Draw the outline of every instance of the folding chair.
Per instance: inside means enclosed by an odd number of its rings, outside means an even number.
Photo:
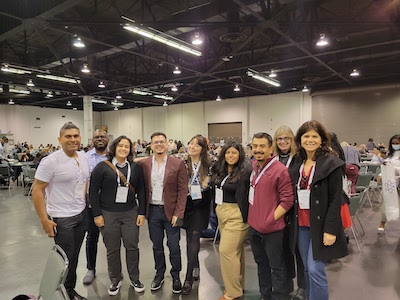
[[[360,173],[356,183],[356,185],[355,189],[356,193],[361,193],[361,203],[364,204],[364,200],[365,196],[366,195],[371,206],[372,208],[372,202],[370,198],[368,193],[369,189],[370,182],[373,177],[373,174],[371,173],[366,173],[364,174]]]
[[[24,195],[28,196],[29,197],[32,191],[35,173],[36,171],[36,169],[32,168],[29,166],[23,166],[22,169],[23,176],[23,180],[25,187]]]
[[[42,276],[39,288],[39,295],[37,299],[47,300],[58,299],[60,298],[53,298],[57,292],[62,288],[67,276],[69,262],[67,257],[63,249],[59,245],[54,245],[49,254],[45,268]]]
[[[358,195],[354,195],[349,198],[350,203],[349,205],[349,209],[352,220],[352,226],[350,227],[357,246],[361,254],[361,250],[360,243],[362,243],[361,236],[355,224],[355,219],[356,217],[365,235],[365,232],[359,219],[357,215],[358,212],[360,208],[361,200],[361,196],[359,193]],[[358,238],[359,236],[360,240],[359,242]]]
[[[62,284],[57,291],[56,291],[51,299],[52,300],[70,300],[70,297],[69,297],[65,288],[63,284]]]
[[[8,184],[8,188],[10,191],[11,186],[12,174],[10,172],[9,166],[5,164],[1,164],[0,167],[0,180],[3,180],[7,182]]]

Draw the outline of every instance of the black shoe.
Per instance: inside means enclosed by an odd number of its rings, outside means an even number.
[[[306,298],[306,292],[305,290],[301,288],[297,288],[297,289],[293,294],[291,298],[291,300],[305,300]]]
[[[86,300],[88,299],[80,295],[73,289],[68,291],[68,295],[70,299],[71,300]]]
[[[193,269],[192,276],[194,281],[198,281],[200,278],[200,271],[198,267],[197,267]]]
[[[173,278],[173,282],[172,289],[173,293],[178,294],[182,292],[182,286],[181,282],[179,278]]]
[[[159,277],[155,277],[152,282],[151,285],[151,291],[155,291],[159,290],[162,286],[164,282],[164,278]]]
[[[185,281],[183,286],[182,288],[182,292],[180,292],[184,295],[187,295],[191,293],[192,289],[193,282],[187,281]]]

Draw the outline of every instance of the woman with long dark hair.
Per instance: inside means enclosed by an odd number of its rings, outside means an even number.
[[[327,260],[344,257],[348,254],[346,242],[340,214],[341,210],[342,190],[342,168],[345,163],[335,155],[331,148],[330,137],[323,126],[316,120],[306,122],[298,129],[295,139],[298,149],[297,158],[289,170],[295,187],[295,203],[292,224],[294,225],[293,246],[297,243],[304,266],[307,285],[307,300],[328,300],[329,296],[325,265]]]
[[[199,261],[198,257],[200,246],[201,231],[207,229],[209,220],[211,197],[212,197],[210,180],[212,160],[208,154],[208,146],[206,138],[200,134],[192,137],[188,145],[188,156],[184,160],[188,174],[189,190],[184,217],[184,222],[183,227],[186,231],[187,245],[187,272],[182,290],[182,294],[190,294],[192,287],[194,281],[199,279]]]
[[[247,224],[248,210],[248,197],[250,182],[251,165],[245,156],[245,152],[241,144],[234,141],[229,141],[224,146],[221,151],[213,172],[213,182],[215,185],[215,201],[217,205],[216,211],[218,219],[219,228],[221,235],[219,250],[220,258],[221,271],[225,287],[224,295],[219,300],[235,299],[243,295],[245,272],[245,259],[243,243],[247,235],[249,225]]]
[[[120,136],[112,142],[109,149],[108,160],[98,163],[92,172],[91,176],[89,192],[89,197],[92,208],[95,224],[100,228],[107,251],[107,257],[108,271],[111,282],[107,293],[112,296],[118,294],[122,284],[121,253],[121,239],[126,251],[126,264],[130,279],[130,283],[136,292],[142,292],[146,289],[139,279],[139,250],[138,246],[139,238],[139,227],[143,225],[145,219],[146,207],[145,200],[146,198],[144,180],[142,168],[139,164],[132,162],[133,155],[132,144],[131,140],[125,136]]]

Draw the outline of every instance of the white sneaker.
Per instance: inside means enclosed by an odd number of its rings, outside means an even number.
[[[114,296],[118,294],[121,286],[122,285],[122,281],[119,281],[118,284],[114,284],[112,283],[109,288],[108,290],[108,294],[111,296]]]

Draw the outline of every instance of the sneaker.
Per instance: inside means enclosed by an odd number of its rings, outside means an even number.
[[[73,289],[72,289],[68,291],[68,295],[70,299],[71,300],[86,300],[88,299],[80,295]]]
[[[122,281],[120,281],[116,284],[112,283],[108,289],[108,293],[110,296],[114,296],[118,294],[121,286],[122,285]]]
[[[159,290],[162,286],[164,282],[164,278],[159,278],[155,277],[152,282],[151,285],[151,291],[155,291]]]
[[[83,279],[83,284],[85,285],[89,285],[94,281],[95,277],[95,272],[92,270],[88,270],[86,274]]]
[[[189,281],[185,281],[183,286],[182,289],[182,293],[183,295],[187,295],[191,293],[192,289],[193,282]]]
[[[173,278],[173,282],[172,289],[173,293],[177,294],[181,293],[182,289],[182,285],[180,279],[178,278]]]
[[[199,279],[200,271],[198,267],[197,267],[193,269],[192,276],[194,281],[198,281]]]
[[[138,280],[136,281],[131,282],[131,286],[133,287],[136,292],[140,293],[145,291],[145,286]]]

